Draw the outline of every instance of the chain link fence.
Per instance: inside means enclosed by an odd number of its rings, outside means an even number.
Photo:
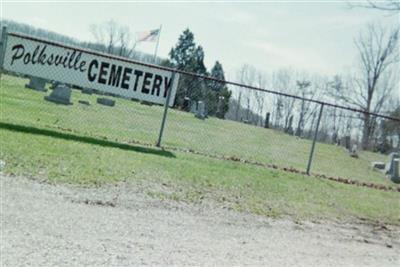
[[[62,86],[55,80],[42,80],[34,77],[3,71],[1,78],[1,124],[3,128],[18,127],[34,131],[41,130],[43,134],[61,133],[68,137],[87,137],[122,144],[138,144],[173,149],[237,161],[247,162],[297,172],[356,180],[362,182],[395,186],[385,174],[394,177],[396,170],[388,169],[394,162],[388,159],[387,152],[399,150],[399,118],[375,114],[292,95],[233,82],[223,81],[213,78],[177,70],[171,70],[180,74],[176,101],[172,108],[136,99],[119,96],[69,84],[71,95],[66,104],[55,103],[48,97],[55,94],[55,88]],[[219,84],[232,94],[229,98],[217,91],[209,90]],[[383,133],[385,124],[390,124],[397,130],[389,134]],[[365,142],[365,123],[367,117],[369,129],[367,142]],[[159,66],[145,65],[150,68],[164,68]]]

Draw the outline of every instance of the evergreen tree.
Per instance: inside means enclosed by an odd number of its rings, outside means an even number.
[[[229,101],[231,93],[228,89],[227,85],[223,82],[209,81],[208,86],[209,90],[207,93],[207,103],[209,107],[209,115],[216,115],[222,119],[228,110],[229,106]],[[211,71],[210,76],[219,80],[225,81],[225,77],[224,73],[223,68],[220,62],[216,61]],[[218,110],[218,105],[220,96],[224,98],[223,100],[221,109],[219,114],[217,114]]]
[[[180,36],[176,45],[170,52],[170,61],[177,69],[195,73],[203,75],[207,75],[207,71],[204,62],[204,51],[202,47],[195,44],[193,33],[187,28]],[[203,80],[196,77],[192,77],[187,75],[182,75],[181,74],[175,101],[175,105],[182,107],[185,96],[188,97],[193,101],[204,100],[207,89]]]
[[[196,45],[194,42],[194,36],[192,32],[188,29],[186,29],[180,36],[178,40],[178,42],[174,48],[172,48],[169,54],[171,59],[171,63],[175,65],[177,69],[182,70],[187,70],[188,67],[193,59],[193,55],[196,49]]]
[[[209,115],[217,115],[219,97],[224,97],[224,99],[219,117],[223,117],[228,110],[229,100],[231,93],[228,89],[225,83],[215,82],[187,75],[182,75],[181,74],[175,101],[175,105],[182,107],[185,97],[190,98],[193,102],[201,100],[206,102],[207,110]],[[176,45],[170,52],[170,64],[174,65],[177,69],[202,75],[207,76],[211,75],[213,77],[221,80],[225,80],[224,72],[221,64],[217,61],[209,74],[204,64],[204,59],[205,55],[202,46],[196,44],[194,38],[194,34],[187,28],[180,36]]]

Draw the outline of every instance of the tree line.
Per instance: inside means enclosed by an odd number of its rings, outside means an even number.
[[[366,113],[359,113],[333,108],[325,108],[324,115],[322,119],[319,138],[323,141],[335,143],[339,142],[340,137],[353,135],[353,139],[358,140],[363,149],[377,149],[388,150],[390,145],[386,144],[395,136],[400,140],[400,122],[385,120],[368,113],[380,113],[399,118],[400,101],[399,78],[399,28],[386,29],[379,25],[371,25],[365,27],[354,40],[358,52],[357,59],[357,65],[353,70],[330,77],[287,68],[277,70],[271,73],[264,73],[249,65],[244,65],[237,71],[236,80],[240,83],[298,96],[309,99],[315,99],[364,111]],[[266,111],[270,113],[271,125],[276,128],[303,138],[312,138],[312,134],[316,124],[319,106],[311,102],[292,98],[239,88],[234,88],[233,96],[227,118],[257,125],[263,125],[266,115]]]

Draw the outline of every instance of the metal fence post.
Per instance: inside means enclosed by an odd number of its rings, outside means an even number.
[[[172,90],[174,85],[175,73],[176,72],[172,72],[170,86],[169,86],[164,107],[164,111],[161,124],[158,140],[156,144],[157,147],[160,147],[161,145],[162,138],[166,120],[168,108]]]
[[[319,114],[315,130],[314,134],[313,141],[310,153],[308,162],[307,169],[306,173],[309,175],[310,173],[311,165],[312,163],[315,146],[318,134],[319,126],[321,119],[323,111],[324,103],[321,103]]]
[[[7,30],[7,26],[3,26],[2,29],[2,31],[0,43],[0,80],[3,70],[3,66],[6,46]]]

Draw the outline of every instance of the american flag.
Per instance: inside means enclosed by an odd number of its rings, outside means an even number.
[[[153,42],[157,40],[157,37],[159,34],[160,29],[156,29],[156,30],[145,31],[141,32],[136,32],[136,41],[139,42],[147,41],[148,42]]]

